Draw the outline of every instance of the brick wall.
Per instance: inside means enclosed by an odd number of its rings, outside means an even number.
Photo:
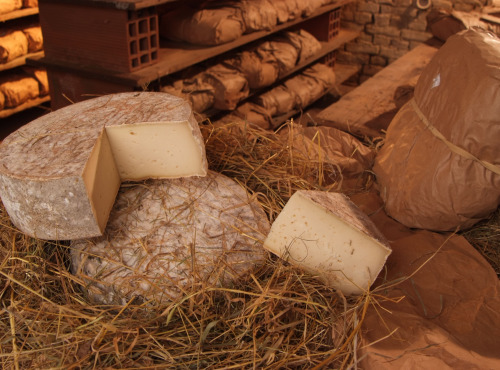
[[[479,9],[487,4],[488,0],[432,0],[431,8],[427,10],[422,10],[417,7],[416,0],[359,0],[345,6],[343,10],[341,27],[363,31],[361,36],[354,41],[345,45],[343,49],[339,50],[336,58],[338,62],[352,64],[359,64],[363,66],[359,82],[359,84],[404,54],[432,36],[426,29],[426,14],[433,7],[463,11],[470,11]]]

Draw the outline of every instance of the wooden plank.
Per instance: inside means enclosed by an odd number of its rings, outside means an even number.
[[[10,20],[25,17],[32,15],[38,14],[39,11],[37,7],[35,8],[28,8],[16,10],[8,13],[2,14],[0,14],[0,22],[4,22]]]
[[[0,64],[0,71],[11,69],[16,67],[21,66],[26,64],[26,59],[29,58],[33,58],[37,59],[43,57],[45,52],[41,51],[40,52],[30,53],[23,56],[17,58],[9,62],[2,64]]]
[[[340,100],[318,113],[317,118],[318,124],[335,127],[360,137],[377,137],[383,135],[397,109],[393,98],[397,88],[415,81],[438,50],[438,44],[434,43],[434,45],[422,44],[398,59],[368,80],[350,92],[343,96]]]
[[[1,110],[0,111],[0,119],[8,117],[14,114],[22,111],[39,105],[46,102],[50,101],[50,96],[45,96],[40,98],[32,99],[16,107],[12,108],[8,108]]]

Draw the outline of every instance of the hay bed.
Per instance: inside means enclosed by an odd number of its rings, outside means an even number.
[[[312,368],[326,365],[330,368],[352,368],[357,362],[355,350],[359,339],[359,330],[367,307],[383,297],[368,293],[354,300],[348,300],[340,294],[274,257],[268,258],[266,264],[239,285],[227,288],[216,288],[200,285],[192,287],[180,300],[161,305],[147,306],[148,302],[130,301],[125,307],[90,305],[82,290],[85,283],[69,273],[69,244],[46,242],[27,237],[12,227],[4,208],[0,205],[0,366],[4,369],[30,369],[177,368],[181,369],[218,368]],[[207,144],[207,155],[212,169],[228,175],[247,187],[263,206],[272,221],[296,189],[340,190],[342,177],[338,169],[324,169],[322,163],[306,160],[295,153],[272,132],[235,126],[230,132],[206,123],[202,128]],[[489,240],[482,231],[481,236],[468,235],[473,240]],[[366,187],[370,186],[372,180],[371,176],[362,179]],[[286,128],[292,132],[293,124],[289,123]],[[495,224],[498,236],[498,216]]]

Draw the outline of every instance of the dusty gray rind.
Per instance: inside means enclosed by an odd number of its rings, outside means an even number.
[[[211,285],[230,284],[263,263],[267,255],[262,246],[270,228],[266,215],[258,203],[249,199],[247,192],[233,180],[214,172],[209,172],[207,176],[167,180],[151,180],[143,184],[122,186],[113,209],[104,236],[95,239],[73,241],[71,245],[72,272],[86,281],[88,296],[92,301],[109,304],[125,304],[133,297],[148,301],[164,302],[176,298],[192,285],[198,283]]]
[[[23,232],[36,238],[58,240],[85,238],[101,235],[92,211],[82,177],[86,163],[98,138],[104,127],[145,122],[186,121],[190,123],[193,135],[200,148],[205,169],[207,165],[203,139],[189,104],[184,100],[165,93],[136,92],[109,95],[81,102],[61,109],[41,117],[22,127],[7,137],[0,146],[0,196],[13,223]]]

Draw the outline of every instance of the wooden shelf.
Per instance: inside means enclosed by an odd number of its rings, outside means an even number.
[[[39,59],[43,57],[45,52],[41,51],[40,52],[30,53],[27,54],[17,58],[9,62],[2,64],[0,64],[0,71],[2,71],[14,68],[25,65],[26,63],[26,59],[30,58]]]
[[[0,119],[8,117],[14,114],[30,108],[35,107],[46,102],[50,101],[50,96],[43,96],[45,97],[41,97],[34,99],[32,99],[16,107],[12,108],[8,108],[1,110],[0,111]]]
[[[24,8],[26,9],[21,9],[13,11],[8,13],[2,14],[0,14],[0,22],[4,22],[10,20],[21,18],[33,15],[38,14],[39,10],[38,8]]]
[[[55,60],[45,57],[34,63],[41,66],[48,66],[58,68],[76,73],[84,74],[92,77],[105,79],[109,81],[133,87],[142,87],[160,78],[182,70],[194,65],[265,37],[294,26],[298,25],[306,20],[310,19],[328,12],[352,1],[353,0],[339,0],[331,4],[326,5],[317,10],[309,16],[305,18],[299,18],[292,21],[281,24],[268,31],[259,31],[246,34],[234,41],[224,44],[211,47],[205,47],[181,43],[170,42],[163,40],[162,41],[158,57],[159,61],[155,64],[130,73],[118,73],[98,68],[94,68],[87,66],[83,66],[79,63],[73,63],[65,61]],[[146,0],[141,1],[137,0],[135,3],[139,4]],[[131,4],[135,0],[130,0]]]

